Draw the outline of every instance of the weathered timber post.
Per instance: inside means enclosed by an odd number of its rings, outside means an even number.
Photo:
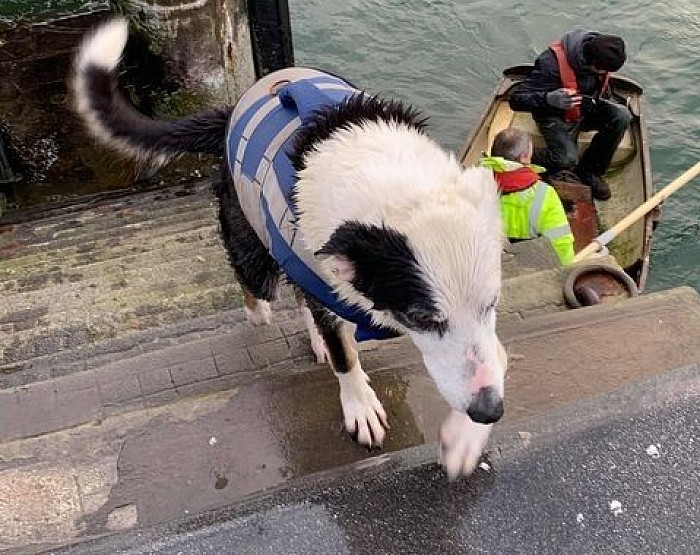
[[[158,116],[190,114],[194,108],[233,103],[255,79],[250,33],[245,0],[113,0],[116,9],[127,16],[131,24],[132,41],[124,58],[141,89],[137,94],[150,96],[146,108]],[[154,79],[153,70],[160,74],[158,79]],[[149,73],[144,73],[144,68],[148,68]]]

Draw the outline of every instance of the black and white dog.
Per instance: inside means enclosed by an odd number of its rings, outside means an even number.
[[[399,103],[364,94],[336,76],[305,68],[290,68],[268,75],[245,93],[234,109],[221,108],[176,121],[155,121],[139,113],[119,94],[115,74],[129,33],[125,19],[108,21],[85,40],[77,56],[73,85],[79,112],[91,134],[110,147],[141,161],[158,164],[187,151],[225,155],[227,162],[219,192],[221,233],[244,294],[245,310],[251,324],[270,322],[270,308],[282,271],[303,291],[302,310],[318,361],[328,361],[338,377],[345,425],[363,446],[382,445],[388,417],[360,365],[356,340],[406,333],[422,353],[424,363],[452,410],[440,432],[441,458],[450,477],[472,472],[487,440],[491,425],[502,416],[506,358],[495,332],[495,307],[499,297],[501,236],[496,187],[490,171],[464,167],[426,135],[419,114]]]

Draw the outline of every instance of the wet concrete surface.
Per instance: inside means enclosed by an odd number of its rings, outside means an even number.
[[[149,409],[117,414],[84,426],[0,445],[0,490],[12,492],[21,484],[27,493],[22,504],[0,510],[0,522],[9,510],[13,532],[0,548],[34,545],[34,550],[107,533],[173,522],[220,507],[237,506],[252,494],[278,487],[295,488],[300,479],[322,484],[318,473],[349,464],[360,464],[384,473],[406,449],[424,445],[424,461],[433,465],[417,475],[431,484],[444,482],[444,476],[435,466],[435,437],[447,408],[407,339],[397,339],[362,352],[362,360],[392,425],[382,453],[370,453],[354,444],[342,431],[337,381],[324,364],[254,374],[223,391],[197,396]],[[515,430],[508,440],[492,443],[488,451],[493,459],[503,458],[510,444],[535,447],[541,437],[564,438],[575,432],[608,426],[610,434],[643,407],[661,402],[664,396],[647,387],[592,402],[594,411],[611,417],[599,423],[576,414],[575,405],[657,375],[700,361],[700,317],[697,294],[686,288],[638,299],[625,306],[596,308],[534,319],[502,333],[511,361],[506,387],[506,418],[495,429],[502,435]],[[667,386],[664,395],[679,398],[698,387],[697,366],[692,377]],[[686,426],[688,417],[660,412],[659,433]],[[576,444],[577,456],[593,456],[595,449],[611,447],[598,437],[600,446]],[[560,411],[554,420],[531,427],[531,418]],[[158,356],[182,359],[183,346],[160,351]],[[57,492],[39,478],[54,474]],[[578,487],[575,476],[566,473],[564,485]],[[438,488],[448,502],[455,489]],[[46,518],[37,518],[32,506],[46,512]],[[535,498],[538,513],[542,509],[543,499]],[[405,502],[420,507],[420,497]],[[391,529],[391,537],[400,538],[398,530]]]
[[[358,447],[342,428],[342,417],[335,378],[326,368],[315,372],[255,383],[217,397],[217,402],[207,409],[205,399],[200,399],[201,410],[194,416],[180,416],[162,412],[133,427],[116,431],[110,441],[118,450],[115,471],[118,477],[103,505],[81,520],[81,526],[91,534],[108,531],[111,514],[120,507],[135,506],[140,526],[152,525],[229,504],[247,495],[301,477],[380,454]],[[415,367],[398,371],[384,370],[372,373],[372,383],[384,402],[392,427],[382,452],[391,452],[433,441],[447,408],[422,368]]]
[[[696,365],[617,390],[500,429],[494,436],[488,458],[472,477],[450,484],[436,465],[431,451],[426,446],[379,458],[374,465],[352,466],[292,483],[268,494],[251,497],[230,509],[160,527],[101,540],[56,553],[89,554],[116,553],[244,554],[281,553],[395,554],[412,553],[575,554],[594,553],[695,553],[700,535],[698,520],[700,516],[700,417],[700,366]]]

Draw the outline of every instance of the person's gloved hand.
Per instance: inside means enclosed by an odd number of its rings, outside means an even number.
[[[565,88],[559,88],[559,89],[546,93],[546,101],[551,106],[558,109],[566,110],[580,105],[581,101],[581,96],[571,89]]]

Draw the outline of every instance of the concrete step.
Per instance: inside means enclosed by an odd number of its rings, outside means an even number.
[[[700,436],[700,366],[670,372],[532,418],[498,426],[491,438],[487,457],[470,478],[448,483],[436,462],[434,446],[425,444],[283,483],[279,486],[244,497],[220,509],[193,516],[176,517],[163,524],[131,529],[52,551],[56,555],[109,555],[116,553],[167,555],[174,553],[206,555],[225,553],[376,553],[398,555],[409,553],[476,553],[495,555],[626,553],[695,553],[700,536],[693,516],[699,512]],[[136,507],[128,507],[121,517],[137,516]]]
[[[231,318],[222,329],[183,330],[179,337],[175,325],[166,341],[135,345],[133,350],[84,358],[82,370],[0,390],[0,493],[10,487],[27,492],[21,504],[0,501],[0,525],[9,532],[4,540],[10,548],[34,543],[59,544],[90,536],[166,522],[238,502],[247,495],[315,473],[358,461],[375,464],[384,460],[362,450],[343,435],[336,380],[326,365],[316,365],[311,358],[302,324],[288,304],[276,325],[256,328]],[[544,316],[500,329],[511,361],[506,387],[506,426],[524,426],[527,420],[571,405],[700,362],[700,297],[690,288],[681,288],[610,305]],[[447,408],[424,369],[417,351],[404,338],[368,345],[361,358],[393,425],[383,449],[387,453],[433,442]],[[522,437],[525,442],[532,432],[525,426]]]
[[[0,290],[5,301],[0,307],[0,367],[10,367],[13,380],[27,361],[71,349],[78,349],[106,340],[115,340],[139,331],[211,314],[218,310],[231,310],[241,305],[240,293],[219,236],[215,204],[210,183],[203,182],[195,186],[184,185],[118,198],[101,199],[80,207],[67,207],[43,213],[41,218],[0,225],[0,251],[5,256],[0,264]],[[506,280],[500,312],[501,322],[520,321],[529,316],[565,309],[561,289],[562,269],[550,267],[557,264],[548,245],[534,241],[514,245],[504,256],[504,268],[514,276]]]
[[[128,248],[137,253],[143,251],[139,241],[167,243],[172,242],[188,242],[199,233],[211,235],[218,229],[214,210],[208,209],[197,214],[198,218],[190,220],[176,215],[172,221],[161,220],[159,214],[152,214],[153,221],[148,226],[130,227],[130,224],[118,220],[110,222],[113,226],[110,232],[100,237],[88,232],[69,241],[55,238],[24,245],[13,242],[11,254],[4,257],[3,273],[30,272],[34,269],[54,268],[56,260],[73,259],[78,266],[95,259],[106,260],[122,255],[124,250]],[[49,245],[51,250],[46,250]]]
[[[180,214],[186,218],[193,211],[215,207],[214,198],[210,195],[212,186],[210,181],[202,181],[197,183],[172,186],[138,193],[132,191],[127,194],[100,196],[69,206],[16,214],[0,219],[0,247],[4,254],[11,253],[11,246],[45,242],[89,232],[96,233],[107,231],[112,227],[113,220],[121,220],[129,223],[147,225],[152,219],[152,211],[155,206],[164,218]]]
[[[78,245],[59,247],[55,242],[33,245],[33,251],[3,261],[1,278],[23,277],[28,278],[33,275],[55,272],[62,266],[76,271],[98,262],[108,262],[153,251],[158,246],[176,245],[208,240],[213,243],[218,240],[217,226],[210,219],[205,226],[202,222],[182,222],[175,226],[161,226],[153,230],[140,230],[134,233],[122,233],[123,229],[119,228],[119,235],[99,241],[87,240]],[[50,244],[51,251],[46,250]]]
[[[156,295],[149,296],[143,291],[131,297],[119,298],[120,305],[115,308],[115,303],[96,299],[87,311],[84,306],[50,315],[50,321],[40,315],[40,321],[28,329],[8,333],[9,338],[2,346],[3,363],[0,368],[12,367],[21,369],[28,360],[102,341],[117,338],[146,329],[159,327],[202,315],[216,313],[239,305],[240,288],[226,279],[220,286],[209,282],[206,289],[192,289],[189,284],[169,287],[170,298],[163,299]]]
[[[9,373],[14,379],[18,369],[30,365],[29,361],[67,350],[84,348],[106,340],[115,340],[133,333],[241,307],[241,294],[219,236],[215,204],[211,183],[203,182],[197,185],[183,185],[122,197],[102,199],[79,207],[61,208],[43,213],[41,219],[0,223],[0,288],[4,301],[0,306],[0,367],[13,369]]]
[[[22,225],[42,220],[49,224],[74,218],[79,218],[89,210],[104,210],[106,205],[123,206],[138,204],[134,197],[149,198],[151,203],[166,203],[176,199],[200,196],[203,191],[210,192],[212,188],[212,178],[200,178],[196,181],[194,174],[187,177],[182,176],[182,168],[177,169],[172,166],[168,166],[160,171],[159,175],[163,178],[158,186],[153,180],[141,182],[139,188],[118,189],[82,195],[61,202],[32,206],[23,211],[10,213],[0,219],[0,225]],[[170,178],[167,182],[173,185],[165,185],[165,177]]]
[[[217,238],[212,236],[211,242],[199,235],[191,241],[197,243],[197,255],[185,250],[181,244],[167,243],[160,247],[150,244],[142,252],[95,262],[80,266],[73,265],[55,266],[46,273],[37,272],[32,275],[23,273],[21,277],[15,273],[3,282],[4,297],[9,301],[0,309],[0,317],[15,311],[39,305],[47,298],[55,298],[56,293],[68,291],[73,294],[69,297],[80,298],[87,288],[93,290],[91,295],[113,296],[115,291],[140,288],[150,284],[157,287],[160,279],[182,281],[193,279],[191,275],[180,270],[186,267],[195,272],[198,280],[204,279],[207,274],[227,274],[233,279],[233,272],[228,266],[225,254]],[[178,268],[178,272],[173,272],[172,268]]]
[[[213,304],[210,317],[191,313],[191,320],[180,321],[167,310],[172,306],[154,307],[151,315],[123,313],[125,319],[132,318],[139,323],[132,325],[130,334],[104,333],[103,340],[89,344],[79,336],[91,331],[68,327],[77,319],[71,314],[66,315],[64,326],[48,331],[36,341],[37,336],[14,333],[17,340],[6,353],[7,362],[0,367],[0,386],[6,392],[44,381],[48,391],[60,389],[54,382],[76,373],[87,372],[83,381],[126,379],[125,368],[134,376],[132,397],[117,399],[141,406],[142,397],[155,392],[143,387],[140,368],[157,367],[156,374],[167,374],[171,366],[192,360],[203,373],[200,377],[194,369],[188,379],[187,394],[237,386],[239,378],[246,383],[252,375],[285,374],[289,371],[315,370],[305,328],[289,288],[284,288],[281,300],[274,304],[274,325],[254,328],[245,321],[242,309],[224,310]],[[499,326],[499,334],[506,345],[517,344],[517,349],[510,349],[510,370],[508,381],[515,380],[518,390],[541,386],[518,381],[519,371],[527,359],[545,360],[549,375],[586,374],[588,365],[608,366],[612,355],[625,355],[619,365],[626,369],[604,379],[612,383],[651,370],[663,362],[674,367],[694,362],[700,354],[700,303],[696,292],[688,287],[643,296],[615,305],[606,305],[535,317],[522,322],[507,322]],[[382,368],[419,365],[420,355],[405,337],[396,340],[363,344],[363,361],[370,364],[377,359]],[[184,307],[196,304],[199,313],[206,302],[202,297],[193,302],[185,296],[181,302]],[[102,324],[116,328],[127,323],[111,320],[93,323],[92,334]],[[225,284],[220,291],[220,304],[224,306],[229,290]],[[584,393],[596,384],[589,384],[582,390],[571,390],[573,394]],[[688,329],[687,337],[678,334],[679,325]],[[174,389],[180,385],[176,379],[171,381]],[[173,397],[162,396],[165,403]],[[147,400],[153,404],[160,397]],[[175,316],[182,315],[182,306]],[[63,341],[58,349],[54,344]],[[152,321],[143,323],[150,316]]]
[[[84,250],[101,241],[112,241],[122,236],[128,236],[147,231],[154,235],[157,230],[187,224],[191,227],[216,224],[216,209],[210,201],[200,198],[198,202],[190,201],[174,208],[162,204],[158,205],[159,219],[153,220],[153,212],[142,207],[138,211],[127,207],[121,207],[119,213],[107,212],[95,210],[93,214],[79,218],[58,221],[52,224],[41,221],[35,225],[27,224],[7,226],[0,237],[0,251],[5,259],[10,259],[19,254],[24,256],[43,251],[44,245],[50,241],[56,250],[74,247]],[[119,226],[122,230],[121,236],[115,237],[114,226]]]

